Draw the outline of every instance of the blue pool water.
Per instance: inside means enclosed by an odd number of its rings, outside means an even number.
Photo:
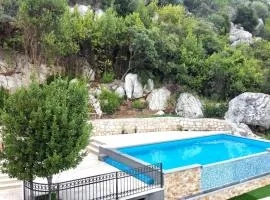
[[[175,141],[152,144],[129,147],[122,148],[116,149],[122,153],[143,161],[150,164],[157,163],[163,163],[163,169],[167,170],[180,167],[196,164],[206,165],[209,164],[223,161],[258,153],[265,152],[267,148],[270,148],[270,142],[266,142],[262,141],[243,138],[233,136],[224,134],[217,135],[195,138]]]

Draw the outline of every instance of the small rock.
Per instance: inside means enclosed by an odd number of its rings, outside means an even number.
[[[156,116],[160,116],[165,115],[165,112],[163,111],[157,111],[159,112],[155,113]]]

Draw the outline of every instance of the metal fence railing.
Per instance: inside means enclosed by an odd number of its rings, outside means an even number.
[[[139,168],[122,171],[120,171],[84,178],[58,183],[53,183],[50,188],[52,200],[102,200],[117,199],[138,193],[154,189],[163,187],[163,181],[162,164],[155,164]],[[49,200],[49,184],[44,184],[26,181],[24,181],[24,200]]]

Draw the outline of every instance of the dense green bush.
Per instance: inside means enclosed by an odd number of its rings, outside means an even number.
[[[0,108],[1,110],[4,106],[4,103],[7,98],[8,98],[9,94],[9,93],[5,88],[1,87],[0,88]]]
[[[101,93],[98,98],[99,98],[101,106],[102,111],[106,113],[106,114],[110,114],[110,115],[117,111],[120,107],[121,104],[123,100],[119,95],[114,92],[110,91],[106,89],[102,89]]]
[[[260,62],[256,59],[252,57],[245,55],[242,51],[241,47],[234,49],[228,48],[218,53],[214,54],[207,59],[206,64],[208,70],[208,74],[206,82],[205,80],[204,93],[205,95],[213,98],[223,100],[235,97],[237,95],[243,92],[250,91],[258,91],[258,88],[260,88],[263,81],[263,73]],[[247,48],[243,45],[243,49]]]
[[[132,108],[133,108],[141,110],[146,108],[147,106],[146,102],[140,101],[142,100],[137,99],[138,100],[134,100],[132,103]]]
[[[254,10],[249,6],[241,5],[243,6],[238,7],[235,20],[234,19],[234,23],[239,24],[241,24],[245,30],[250,31],[248,32],[253,32],[254,30],[254,29],[258,23],[258,18]]]
[[[102,76],[101,81],[103,83],[109,83],[113,82],[113,81],[115,77],[115,76],[114,72],[104,72]]]
[[[204,116],[207,118],[224,118],[224,116],[228,109],[228,103],[226,102],[219,102],[207,100],[204,103]]]

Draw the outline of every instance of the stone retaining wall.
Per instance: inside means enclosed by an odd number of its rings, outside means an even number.
[[[199,165],[194,167],[180,170],[179,171],[175,170],[176,171],[168,172],[164,173],[164,188],[165,200],[174,200],[199,193],[201,189],[201,165],[200,167]]]
[[[115,119],[106,119],[92,120],[91,122],[93,126],[93,135],[96,136],[114,135],[124,133],[149,132],[172,131],[231,131],[231,127],[225,120],[205,118],[197,119],[191,119],[176,117],[155,117],[151,118],[137,118]]]

